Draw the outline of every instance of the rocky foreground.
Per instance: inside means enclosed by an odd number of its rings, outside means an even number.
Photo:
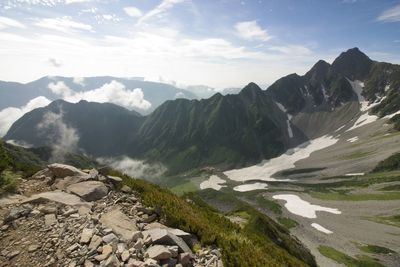
[[[0,198],[0,266],[83,266],[87,267],[98,266],[110,267],[125,266],[134,267],[155,266],[223,266],[218,248],[201,248],[195,236],[181,230],[167,227],[160,219],[157,209],[143,206],[138,193],[125,186],[121,187],[122,178],[107,175],[107,169],[78,170],[74,167],[60,164],[53,164],[28,179],[21,182],[19,188],[20,194]]]

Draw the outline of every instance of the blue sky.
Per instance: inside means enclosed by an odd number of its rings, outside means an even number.
[[[219,88],[244,85],[252,81],[262,84],[270,84],[281,76],[296,72],[303,75],[319,58],[331,62],[340,52],[356,46],[376,60],[400,63],[400,1],[366,0],[169,0],[2,0],[0,7],[0,79],[26,82],[46,75],[81,76],[109,75],[122,77],[143,76],[147,79],[175,82],[179,85],[203,84]]]

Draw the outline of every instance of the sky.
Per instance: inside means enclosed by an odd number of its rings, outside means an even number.
[[[319,58],[330,62],[342,52],[353,47],[358,47],[374,60],[400,63],[400,0],[395,0],[192,0],[0,0],[0,80],[26,82],[48,75],[79,77],[107,75],[119,77],[144,77],[148,80],[174,82],[180,85],[207,85],[217,88],[242,87],[250,82],[269,85],[279,78],[294,72],[304,74]]]

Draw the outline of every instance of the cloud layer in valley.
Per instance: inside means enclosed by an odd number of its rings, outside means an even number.
[[[63,114],[60,109],[59,113],[49,112],[44,115],[42,120],[37,126],[38,131],[46,131],[46,133],[52,133],[52,135],[46,135],[47,141],[52,147],[52,156],[50,160],[52,162],[61,162],[65,157],[66,153],[72,152],[76,152],[78,149],[79,136],[76,129],[65,124],[63,120]]]
[[[132,177],[137,178],[155,178],[160,176],[167,171],[166,167],[161,164],[150,164],[140,160],[136,160],[126,156],[116,158],[99,158],[96,160],[103,164],[106,164],[117,170],[118,170]]]
[[[144,99],[144,94],[141,88],[127,89],[123,84],[113,80],[109,83],[105,84],[99,88],[88,91],[80,92],[76,92],[69,88],[64,82],[60,81],[48,84],[48,87],[52,92],[59,96],[66,101],[75,103],[84,100],[94,102],[104,103],[108,102],[123,106],[129,109],[136,109],[147,110],[151,107],[151,103]],[[74,82],[83,82],[83,80],[77,80]]]
[[[47,106],[51,101],[45,97],[41,96],[39,96],[29,101],[26,105],[19,108],[12,107],[6,108],[0,111],[0,137],[4,136],[7,132],[13,123],[20,118],[26,113],[33,110],[34,109],[42,107]]]

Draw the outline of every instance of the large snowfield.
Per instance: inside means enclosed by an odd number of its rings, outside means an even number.
[[[292,168],[294,168],[296,162],[302,159],[308,158],[312,152],[328,147],[336,143],[338,140],[331,136],[323,136],[321,137],[302,144],[296,148],[290,149],[280,156],[269,160],[265,160],[259,164],[244,168],[231,170],[224,172],[225,175],[230,179],[236,181],[247,181],[251,180],[274,181],[291,181],[288,179],[278,179],[272,178],[272,175],[280,171]]]

